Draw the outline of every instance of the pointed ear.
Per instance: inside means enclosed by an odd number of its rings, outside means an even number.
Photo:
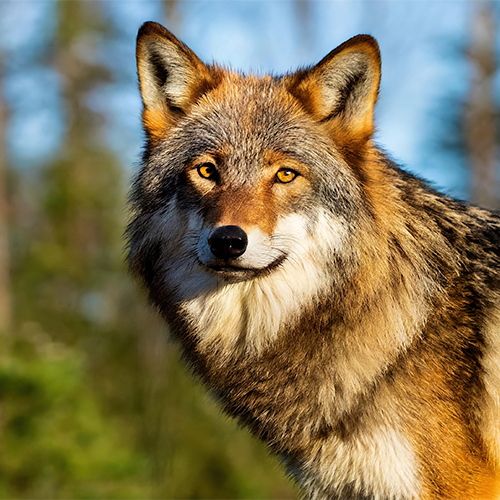
[[[137,40],[136,53],[140,90],[144,106],[143,119],[145,131],[154,136],[159,136],[181,116],[186,113],[193,102],[203,93],[213,86],[213,76],[209,68],[185,45],[160,24],[152,22],[146,22],[139,30]]]
[[[344,43],[330,53],[314,67],[307,71],[297,73],[291,83],[289,90],[302,102],[305,107],[317,120],[329,124],[333,130],[350,142],[367,141],[371,136],[374,129],[373,119],[374,109],[378,94],[381,72],[381,60],[378,45],[375,39],[368,35],[358,35]]]

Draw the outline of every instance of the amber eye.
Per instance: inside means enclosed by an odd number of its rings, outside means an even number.
[[[290,169],[280,169],[276,174],[276,178],[279,182],[284,183],[289,183],[292,181],[297,177],[298,173]]]
[[[217,173],[217,171],[214,164],[210,163],[206,162],[208,163],[204,163],[197,167],[197,171],[200,176],[206,179],[214,179]]]

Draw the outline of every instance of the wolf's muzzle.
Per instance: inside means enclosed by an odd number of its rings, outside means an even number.
[[[225,260],[234,259],[242,255],[245,251],[248,244],[248,237],[244,230],[238,226],[232,225],[227,225],[216,228],[211,234],[208,239],[208,243],[211,251],[215,257]]]

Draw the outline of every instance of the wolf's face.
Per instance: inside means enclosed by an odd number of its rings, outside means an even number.
[[[160,142],[153,151],[148,164],[149,174],[159,178],[143,186],[148,190],[163,189],[166,197],[158,208],[161,214],[166,204],[171,208],[160,217],[179,234],[172,242],[183,255],[189,255],[197,270],[212,277],[233,282],[264,276],[287,264],[289,260],[302,260],[301,251],[306,245],[320,253],[320,247],[326,243],[330,252],[336,252],[341,248],[342,229],[347,223],[346,206],[353,203],[357,193],[340,187],[340,183],[353,184],[339,154],[317,146],[325,142],[320,126],[316,126],[276,82],[270,79],[260,80],[233,75],[221,84],[216,94],[205,98],[201,104],[193,107],[191,115],[171,130],[168,141]],[[324,198],[335,198],[336,214],[327,216]],[[328,162],[338,165],[337,173],[325,166]]]
[[[372,115],[379,82],[378,50],[372,38],[360,36],[335,50],[314,68],[279,78],[246,76],[214,66],[206,66],[187,48],[159,25],[150,22],[138,35],[138,64],[144,107],[143,120],[148,139],[143,168],[136,181],[132,200],[136,210],[130,231],[131,241],[130,262],[151,288],[159,290],[174,302],[186,301],[230,285],[240,285],[245,289],[256,285],[264,290],[271,279],[275,290],[281,289],[281,301],[314,295],[314,291],[332,282],[331,267],[342,269],[342,260],[357,258],[349,253],[348,240],[367,213],[362,184],[364,173],[356,168],[373,130]]]
[[[249,86],[243,77],[233,77],[242,88],[233,95],[228,90],[219,88],[220,97],[213,96],[205,101],[196,123],[205,142],[203,149],[189,160],[183,171],[182,188],[188,211],[194,211],[191,220],[197,220],[197,235],[193,235],[197,261],[207,270],[223,279],[244,280],[267,274],[284,264],[291,252],[292,240],[306,237],[306,219],[300,214],[313,194],[311,171],[300,159],[292,137],[298,132],[293,120],[293,103],[283,103],[281,107],[272,101],[281,97],[271,80],[264,82],[254,80]],[[268,114],[269,109],[270,101],[276,108],[276,113]],[[297,222],[300,218],[302,222],[295,226],[289,222],[292,217]]]

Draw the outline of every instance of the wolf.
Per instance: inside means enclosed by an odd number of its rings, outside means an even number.
[[[376,39],[360,34],[342,44],[315,65],[280,76],[246,74],[215,64],[206,64],[161,25],[149,21],[138,30],[137,60],[146,142],[142,163],[131,188],[127,259],[130,268],[147,289],[151,301],[169,325],[193,371],[202,378],[227,411],[278,455],[306,499],[500,499],[500,215],[441,195],[422,180],[399,168],[373,141],[375,108],[381,75],[381,59]]]

